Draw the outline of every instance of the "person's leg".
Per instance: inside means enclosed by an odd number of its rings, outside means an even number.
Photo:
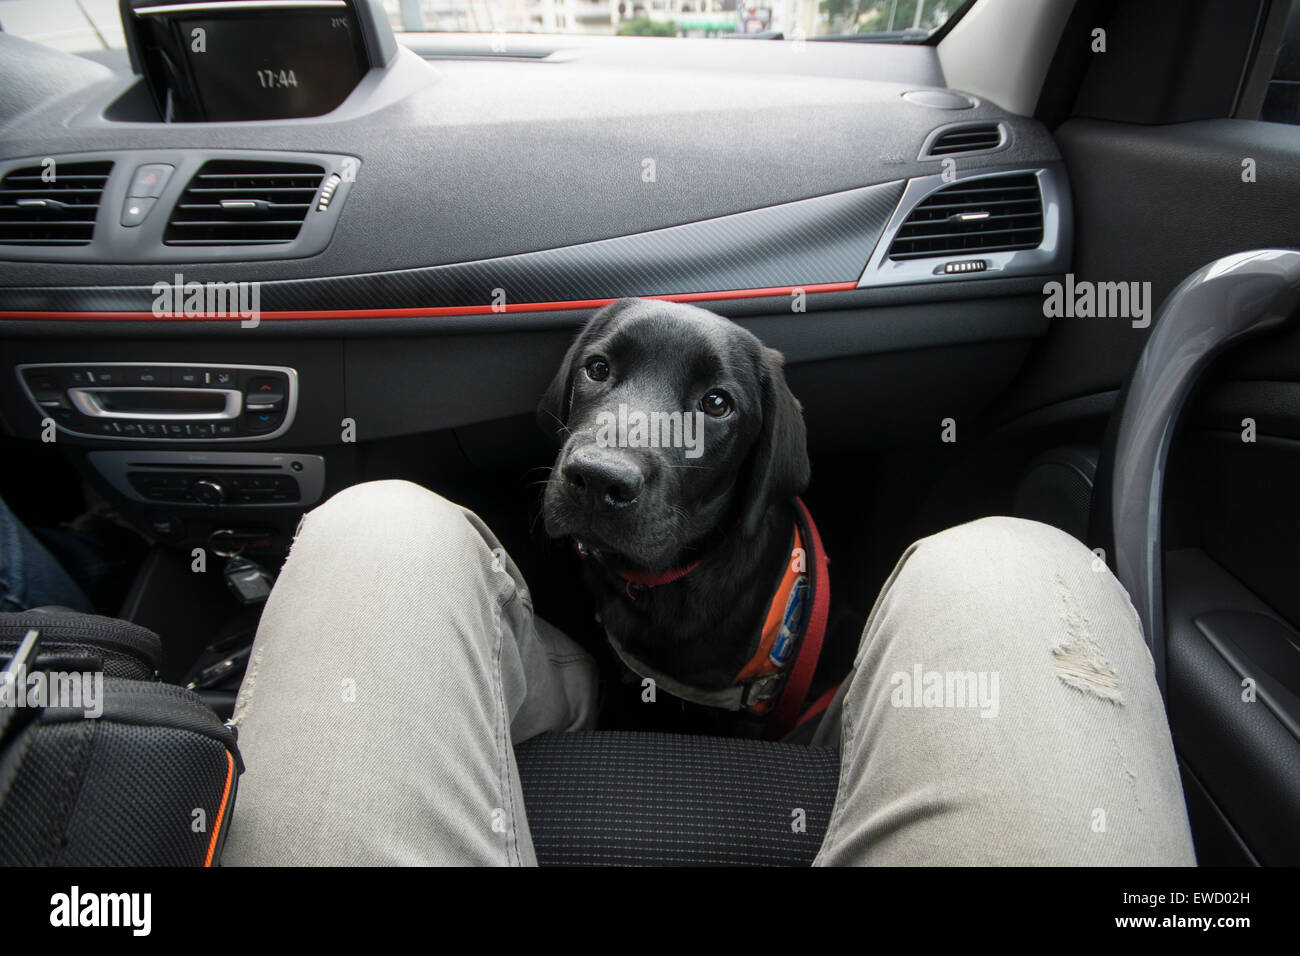
[[[590,656],[556,629],[535,618],[521,574],[477,516],[414,484],[387,480],[350,487],[306,515],[265,610],[233,717],[245,765],[222,864],[529,864],[535,862],[512,746],[542,731],[584,729],[595,719],[596,671]]]
[[[89,601],[70,575],[0,500],[0,611],[12,612],[48,605],[59,605],[86,612],[93,610]]]
[[[1118,580],[1076,539],[1047,525],[1011,518],[988,518],[942,532],[910,546],[894,570],[868,619],[853,672],[833,701],[815,743],[841,747],[841,777],[836,805],[816,864],[1038,864],[1191,865],[1195,863],[1183,795],[1165,714],[1135,611]]]

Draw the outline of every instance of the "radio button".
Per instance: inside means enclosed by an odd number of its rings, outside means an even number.
[[[225,501],[225,491],[218,482],[208,479],[199,479],[193,483],[190,489],[191,496],[201,504],[210,505],[218,505]]]

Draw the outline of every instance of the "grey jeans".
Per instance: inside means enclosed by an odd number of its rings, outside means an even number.
[[[521,573],[477,516],[412,483],[385,481],[349,487],[306,516],[264,614],[234,716],[245,764],[224,864],[535,864],[513,745],[539,733],[591,727],[598,682],[593,661],[573,641],[536,616]],[[1060,864],[1191,865],[1194,855],[1169,729],[1135,613],[1119,583],[1081,543],[1049,526],[1010,518],[987,518],[920,540],[906,551],[876,601],[851,674],[826,712],[816,743],[840,748],[842,771],[833,815],[817,860],[818,864]]]

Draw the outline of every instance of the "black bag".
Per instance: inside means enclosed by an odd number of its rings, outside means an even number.
[[[43,665],[62,670],[85,669],[102,670],[105,676],[155,682],[161,658],[161,640],[154,632],[127,621],[61,609],[36,609],[17,613],[0,613],[0,656],[7,660],[13,654],[28,629],[36,628],[41,632],[40,658]],[[52,664],[69,665],[57,668]]]
[[[234,805],[238,778],[243,769],[234,734],[193,692],[155,681],[161,646],[156,634],[127,622],[72,612],[27,612],[0,615],[0,668],[25,664],[23,678],[0,703],[0,865],[74,865],[155,866],[212,865],[218,863]],[[29,631],[38,631],[40,648],[25,661],[14,659]],[[53,694],[56,678],[62,693]]]

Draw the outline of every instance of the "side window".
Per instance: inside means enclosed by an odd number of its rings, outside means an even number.
[[[1265,121],[1293,124],[1300,124],[1300,2],[1295,2],[1291,8],[1273,74],[1267,88],[1259,119]]]

